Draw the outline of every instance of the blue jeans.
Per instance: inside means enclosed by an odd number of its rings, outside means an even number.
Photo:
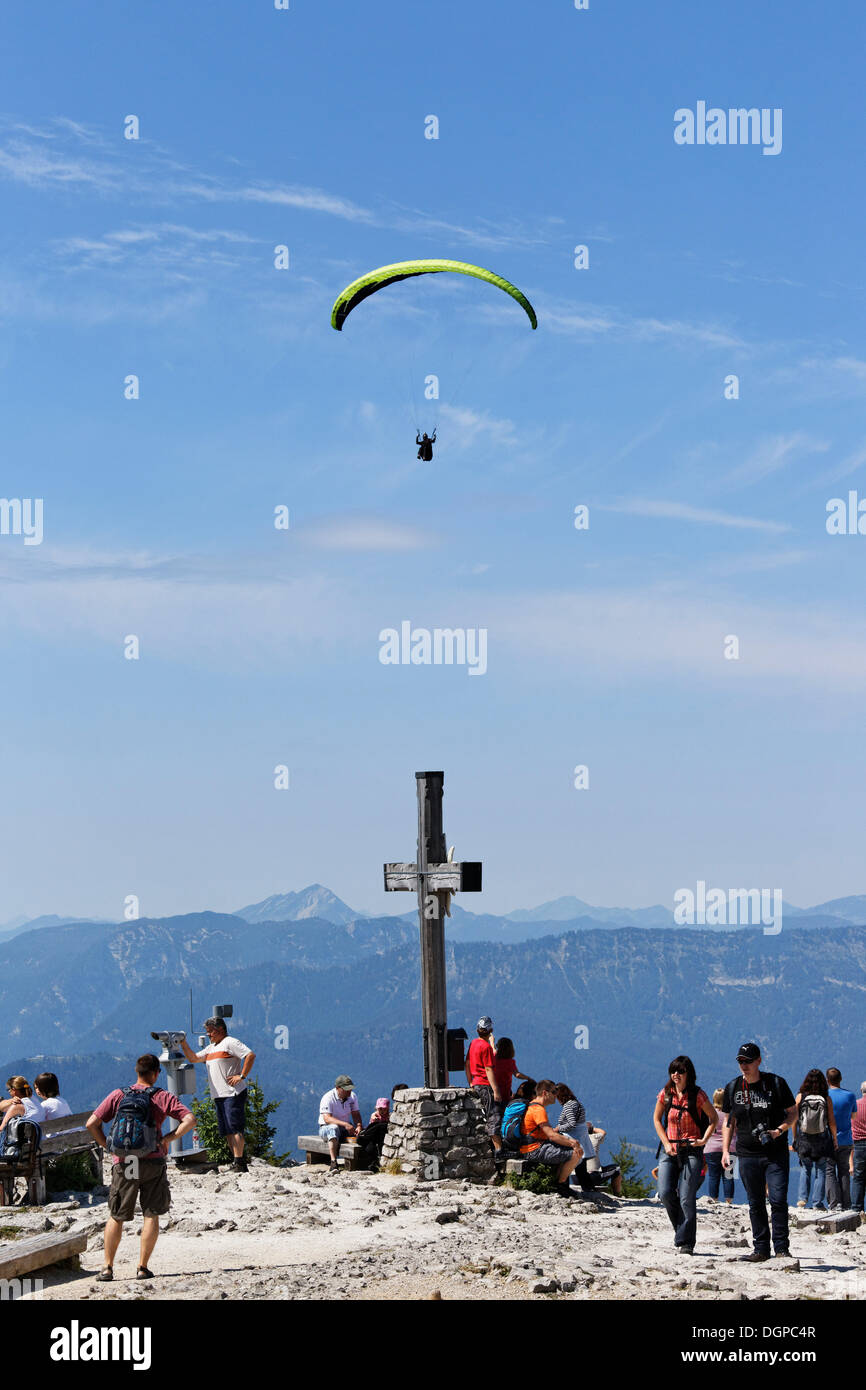
[[[696,1241],[696,1194],[701,1181],[703,1158],[701,1151],[692,1151],[681,1160],[662,1152],[659,1162],[659,1197],[675,1229],[675,1247],[693,1249]]]
[[[708,1196],[718,1200],[720,1181],[725,1199],[733,1198],[735,1189],[734,1178],[726,1175],[722,1167],[722,1154],[720,1150],[705,1153],[707,1168]]]
[[[850,1208],[850,1188],[849,1163],[852,1145],[840,1145],[835,1151],[833,1157],[827,1160],[827,1198],[829,1206],[840,1206],[846,1209]]]
[[[851,1205],[856,1210],[861,1212],[864,1208],[864,1195],[866,1195],[866,1141],[855,1141],[853,1147],[853,1156],[854,1164],[851,1182]]]
[[[825,1200],[825,1187],[827,1158],[813,1158],[804,1153],[799,1155],[800,1173],[798,1191],[798,1201],[804,1201],[808,1207],[823,1207]]]
[[[740,1178],[747,1193],[755,1252],[770,1255],[770,1228],[767,1218],[765,1188],[769,1193],[772,1223],[772,1243],[776,1254],[789,1249],[787,1190],[789,1178],[789,1153],[786,1145],[778,1157],[738,1154]]]

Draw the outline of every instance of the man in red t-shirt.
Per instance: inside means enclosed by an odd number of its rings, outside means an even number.
[[[104,1283],[113,1280],[113,1265],[125,1222],[133,1218],[137,1197],[140,1203],[143,1218],[140,1245],[140,1262],[135,1277],[140,1280],[153,1278],[147,1264],[159,1235],[159,1216],[168,1212],[171,1198],[166,1167],[166,1154],[170,1142],[181,1137],[194,1127],[195,1117],[177,1098],[160,1087],[151,1096],[152,1123],[156,1126],[157,1148],[146,1157],[123,1159],[115,1156],[108,1202],[109,1215],[104,1232],[105,1264],[97,1279]],[[108,1148],[102,1125],[113,1119],[123,1098],[123,1089],[116,1089],[105,1098],[89,1117],[85,1127],[102,1148]],[[160,1063],[154,1054],[143,1054],[136,1063],[136,1081],[131,1089],[142,1090],[156,1086]],[[177,1128],[165,1137],[161,1133],[162,1122],[170,1117],[179,1121]]]
[[[491,1017],[483,1016],[477,1023],[477,1037],[469,1046],[465,1066],[468,1083],[480,1101],[485,1120],[485,1129],[495,1147],[500,1147],[496,1142],[497,1120],[502,1119],[498,1108],[501,1104],[501,1095],[494,1071],[493,1023]]]

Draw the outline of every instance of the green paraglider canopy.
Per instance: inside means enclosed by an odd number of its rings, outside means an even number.
[[[525,310],[533,329],[537,329],[537,317],[531,304],[518,288],[502,277],[491,271],[478,266],[453,260],[433,259],[419,259],[383,266],[364,275],[347,286],[337,298],[331,313],[331,324],[334,329],[341,331],[346,318],[361,301],[389,285],[401,280],[425,274],[447,272],[463,274],[488,282],[506,292]]]

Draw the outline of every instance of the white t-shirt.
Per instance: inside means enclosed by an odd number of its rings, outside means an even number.
[[[23,1120],[27,1120],[34,1121],[41,1124],[46,1120],[46,1113],[38,1097],[15,1097],[24,1107],[24,1115],[19,1117]]]
[[[359,1112],[360,1108],[354,1090],[344,1101],[339,1098],[336,1087],[323,1096],[320,1103],[320,1125],[327,1123],[322,1116],[327,1112],[336,1119],[345,1121],[352,1125],[356,1123],[352,1112]]]
[[[218,1041],[211,1043],[196,1055],[198,1060],[207,1062],[209,1086],[213,1097],[224,1098],[241,1094],[246,1090],[248,1084],[245,1080],[235,1086],[230,1085],[227,1078],[231,1075],[239,1075],[242,1069],[243,1061],[253,1051],[234,1037],[226,1036]]]
[[[42,1098],[41,1100],[37,1097],[45,1113],[46,1119],[57,1119],[69,1116],[73,1113],[68,1103],[62,1097],[54,1097]]]

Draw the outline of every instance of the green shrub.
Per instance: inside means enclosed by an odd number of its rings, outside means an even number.
[[[66,1191],[90,1191],[101,1184],[102,1177],[95,1174],[90,1151],[82,1153],[63,1156],[52,1159],[44,1160],[44,1169],[47,1191],[54,1193]]]
[[[545,1165],[540,1165],[531,1169],[528,1173],[521,1175],[510,1173],[505,1176],[504,1184],[519,1190],[529,1191],[540,1195],[555,1194],[557,1189],[556,1177],[559,1170]]]
[[[653,1193],[654,1185],[651,1179],[642,1175],[640,1171],[638,1158],[634,1149],[623,1136],[620,1136],[620,1145],[618,1150],[612,1154],[611,1161],[619,1165],[622,1176],[622,1196],[631,1198],[646,1199]]]
[[[275,1112],[281,1103],[277,1101],[265,1102],[260,1084],[254,1080],[248,1084],[246,1115],[245,1156],[260,1158],[278,1167],[290,1156],[274,1154],[273,1139],[277,1129],[268,1123],[268,1117]],[[225,1138],[219,1134],[215,1105],[207,1087],[206,1098],[200,1101],[192,1099],[191,1107],[196,1119],[196,1128],[200,1142],[205,1148],[211,1161],[224,1164],[232,1162],[232,1156]]]

